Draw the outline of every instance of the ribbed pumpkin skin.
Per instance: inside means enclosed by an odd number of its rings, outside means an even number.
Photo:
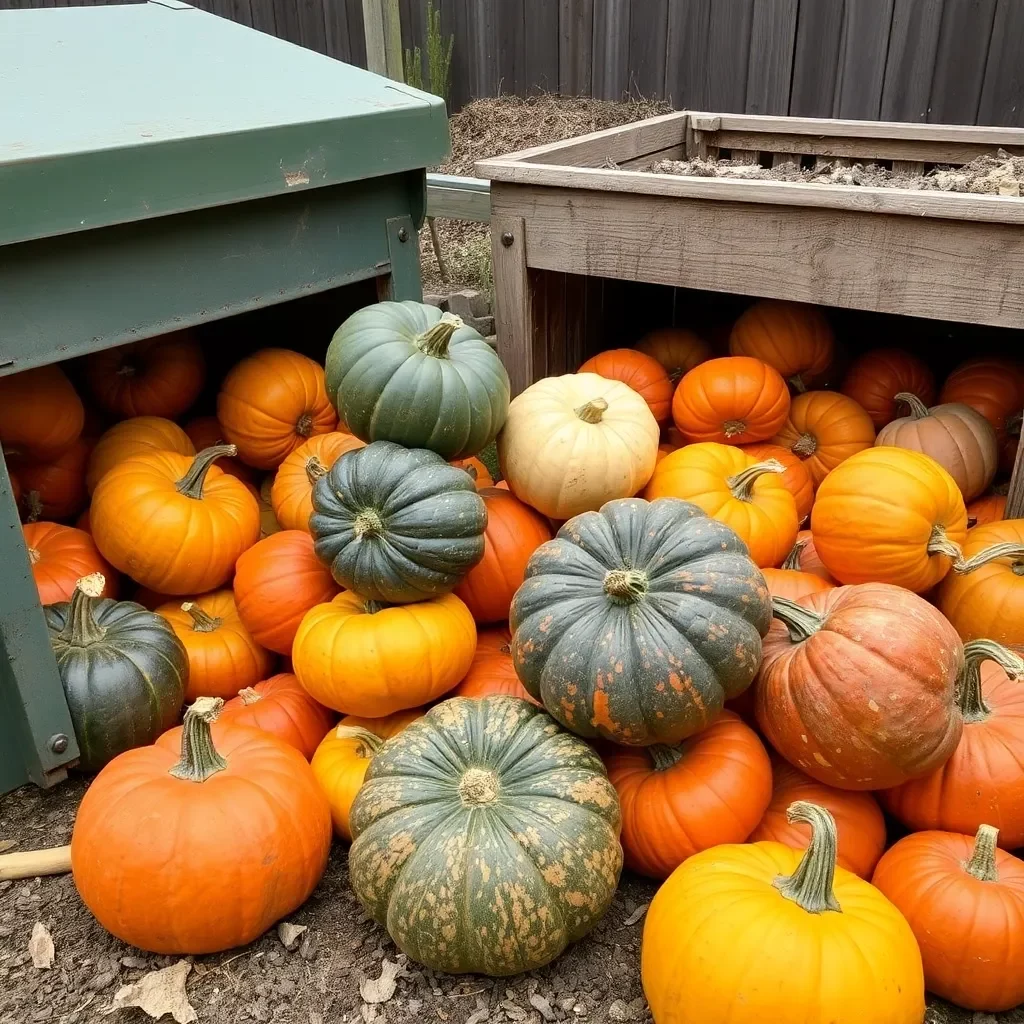
[[[365,446],[363,442],[348,433],[335,431],[309,438],[287,456],[274,475],[271,490],[271,502],[276,520],[282,530],[302,530],[309,533],[309,518],[313,511],[312,494],[316,473],[329,470],[343,453]]]
[[[1009,418],[1019,415],[1024,407],[1024,366],[1016,360],[985,356],[967,360],[954,370],[943,385],[939,398],[939,403],[963,403],[981,413],[995,430],[1001,443],[1006,437]]]
[[[503,694],[518,697],[539,706],[539,702],[525,690],[517,675],[511,654],[511,634],[504,626],[478,631],[476,652],[469,669],[461,682],[452,690],[450,695],[474,698]]]
[[[86,474],[87,491],[92,494],[102,477],[116,465],[134,456],[154,451],[169,451],[188,456],[194,456],[197,450],[186,432],[168,418],[146,416],[122,421],[109,428],[100,438],[91,452]]]
[[[85,419],[84,407],[71,382],[58,365],[44,365],[0,378],[0,443],[8,453],[13,452],[42,460],[55,459],[75,441],[82,432]]]
[[[799,570],[769,567],[761,570],[771,596],[795,600],[810,594],[818,593],[834,588],[833,584],[812,573]]]
[[[22,528],[34,580],[36,584],[41,604],[45,606],[69,600],[78,579],[95,572],[102,573],[105,581],[101,597],[116,598],[118,590],[118,575],[103,559],[89,534],[82,530],[48,522],[27,523]]]
[[[44,520],[67,520],[75,518],[88,502],[85,479],[87,464],[95,441],[80,437],[56,458],[50,461],[30,460],[14,456],[10,457],[10,469],[16,472],[23,495],[21,506],[26,516]]]
[[[437,706],[385,744],[372,761],[350,814],[354,841],[348,857],[353,889],[373,918],[384,925],[403,953],[435,970],[505,976],[540,967],[591,930],[610,905],[622,865],[619,803],[596,752],[559,728],[547,714],[519,699],[499,696],[476,700],[453,698]],[[420,912],[429,899],[430,913]]]
[[[416,340],[442,320],[440,308],[411,301],[377,303],[351,315],[334,335],[325,358],[327,391],[349,431],[368,442],[387,440],[412,448],[427,448],[450,460],[475,455],[494,439],[506,419],[510,396],[509,378],[496,353],[474,329],[460,325],[450,337],[444,356],[429,355]]]
[[[606,378],[622,381],[643,397],[659,425],[669,419],[674,388],[667,373],[658,360],[651,356],[633,349],[625,348],[605,351],[585,361],[578,369],[578,373],[594,373]]]
[[[1007,499],[1007,495],[995,494],[989,494],[976,499],[967,506],[968,522],[968,529],[986,525],[1003,520]]]
[[[634,346],[637,350],[655,358],[667,372],[673,385],[687,372],[695,366],[713,357],[712,349],[709,343],[687,328],[663,328],[650,333]]]
[[[858,358],[850,368],[843,383],[842,392],[855,401],[869,414],[876,431],[900,415],[899,404],[894,400],[897,393],[912,393],[926,405],[932,405],[936,392],[934,375],[925,363],[914,355],[899,349],[877,349],[868,352]]]
[[[809,470],[802,459],[793,453],[791,449],[769,443],[755,443],[742,446],[742,450],[758,462],[770,459],[776,459],[786,467],[785,472],[779,475],[779,480],[793,496],[796,504],[798,518],[801,524],[807,519],[813,506],[815,487]]]
[[[97,771],[121,752],[153,742],[178,722],[188,680],[188,660],[186,651],[165,620],[137,604],[82,596],[93,619],[106,634],[83,645],[61,636],[71,612],[71,602],[56,603],[44,609],[50,642],[58,667],[80,751],[79,769],[89,772]]]
[[[834,586],[837,582],[822,562],[815,547],[812,531],[805,528],[798,533],[796,543],[785,564],[793,564],[799,571],[817,576]]]
[[[539,547],[528,564],[526,579],[512,602],[513,660],[526,689],[564,726],[585,737],[601,736],[623,745],[674,744],[702,730],[719,715],[725,700],[737,696],[750,684],[760,662],[761,640],[772,620],[765,582],[735,533],[691,504],[675,499],[622,499],[566,522],[554,540]],[[635,599],[609,594],[631,570],[636,573]]]
[[[368,599],[396,603],[416,602],[452,591],[483,556],[487,509],[470,476],[427,449],[408,450],[388,441],[380,441],[341,456],[328,473],[319,479],[313,491],[314,513],[309,522],[317,556],[329,566],[336,582]],[[363,526],[367,510],[372,510],[373,526]]]

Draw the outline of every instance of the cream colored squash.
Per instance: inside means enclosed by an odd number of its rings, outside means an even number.
[[[553,519],[563,520],[588,510],[597,510],[608,500],[633,496],[645,486],[653,473],[658,452],[659,428],[644,399],[625,384],[589,372],[541,379],[512,400],[506,422],[497,442],[501,472],[515,496]]]

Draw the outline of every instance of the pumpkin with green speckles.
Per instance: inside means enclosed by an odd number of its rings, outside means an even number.
[[[542,710],[518,698],[504,695],[475,699],[458,697],[442,702],[383,745],[373,759],[351,811],[350,879],[358,898],[407,956],[437,971],[507,976],[542,967],[592,929],[609,907],[622,866],[619,801],[598,755],[586,744],[566,732]]]
[[[761,640],[772,623],[771,601],[764,579],[737,533],[690,503],[672,497],[649,501],[635,498],[610,501],[597,512],[586,512],[566,522],[552,541],[542,544],[529,559],[524,582],[513,599],[510,616],[513,662],[525,689],[568,729],[587,738],[602,737],[622,745],[675,744],[699,732],[716,719],[725,704],[748,688],[761,662]]]

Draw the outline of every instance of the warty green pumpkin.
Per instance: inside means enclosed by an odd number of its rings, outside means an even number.
[[[342,324],[330,342],[325,361],[327,391],[347,429],[364,441],[388,440],[410,447],[431,449],[450,461],[475,455],[494,439],[504,423],[511,395],[508,376],[497,354],[476,330],[466,326],[459,317],[433,306],[411,301],[377,303],[357,311]]]
[[[165,619],[135,603],[98,597],[104,586],[104,577],[96,572],[80,579],[70,601],[47,606],[43,611],[80,752],[79,767],[88,772],[97,771],[123,751],[151,743],[178,722],[188,680],[189,661],[186,650]]]
[[[591,929],[609,907],[622,866],[619,801],[597,754],[588,745],[562,730],[544,711],[516,697],[502,695],[475,699],[458,697],[442,702],[388,741],[376,752],[351,810],[352,845],[348,862],[353,889],[374,920],[383,923],[401,951],[435,971],[506,976],[544,966]]]
[[[316,555],[328,566],[337,583],[372,601],[407,604],[451,592],[484,555],[487,509],[470,476],[429,450],[404,448],[388,441],[379,441],[341,456],[327,473],[318,480],[312,492],[313,512],[309,522]]]
[[[529,559],[524,582],[513,599],[510,616],[513,662],[523,685],[562,725],[584,737],[602,737],[624,745],[676,744],[706,727],[719,715],[725,701],[741,694],[752,681],[761,659],[761,640],[772,623],[771,601],[763,578],[736,532],[688,502],[668,497],[651,502],[635,498],[610,501],[597,512],[586,512],[565,523],[554,540],[541,545]]]

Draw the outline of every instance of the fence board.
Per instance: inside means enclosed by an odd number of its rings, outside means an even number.
[[[895,0],[880,111],[882,120],[927,122],[945,0]]]
[[[669,8],[666,44],[666,62],[665,95],[677,108],[707,109],[709,105],[708,90],[708,66],[707,43],[710,18],[711,0],[673,0]]]
[[[642,97],[655,97],[664,95],[666,63],[666,44],[669,4],[668,0],[632,0],[630,7],[629,47],[628,56],[630,93]]]
[[[525,90],[527,79],[525,64],[525,0],[501,0],[499,6],[498,51],[498,90],[503,93],[517,93]]]
[[[517,92],[525,93],[538,89],[549,92],[557,92],[559,83],[559,32],[558,28],[559,8],[552,0],[524,0],[524,65],[526,72]]]
[[[837,73],[844,17],[844,0],[805,0],[799,8],[789,111],[793,116],[828,117],[833,115]]]
[[[410,57],[417,46],[421,49],[420,59],[422,79],[426,86],[427,80],[426,43],[426,0],[400,0],[400,13],[403,53],[403,70],[408,78],[408,68],[405,58],[407,50]],[[337,5],[338,0],[324,0],[325,6]]]
[[[303,46],[323,53],[327,53],[327,44],[324,0],[291,0],[297,7],[299,34],[299,40]]]
[[[601,0],[595,5],[593,21],[593,95],[599,98],[617,100],[621,99],[629,87],[629,71],[628,67],[629,49],[630,0]]]
[[[296,0],[272,0],[275,20],[275,35],[294,43],[300,43],[300,33],[298,11]]]
[[[497,95],[499,85],[498,60],[499,46],[499,0],[478,0],[469,6],[469,37],[464,44],[466,48],[461,56],[455,52],[461,41],[457,40],[453,49],[452,63],[465,58],[469,63],[469,79],[471,95],[475,98]]]
[[[712,0],[708,34],[708,107],[713,110],[727,112],[745,112],[746,88],[754,0]]]
[[[929,122],[976,124],[996,8],[996,0],[961,0],[955,3],[945,3],[929,107]]]
[[[1019,0],[998,0],[978,113],[978,123],[1017,126],[1024,125],[1024,38],[1024,4]]]
[[[250,0],[251,23],[253,28],[276,36],[276,20],[273,5],[273,0]]]
[[[591,91],[592,73],[594,0],[559,0],[559,92],[565,95],[589,95]]]
[[[440,11],[440,24],[442,36],[453,35],[455,39],[450,76],[450,107],[454,110],[459,109],[472,98],[470,83],[470,65],[466,57],[469,29],[468,0],[440,0],[434,4]],[[461,42],[462,56],[457,58],[455,53],[460,47]]]
[[[845,5],[842,42],[840,49],[839,74],[833,109],[836,117],[858,119],[878,119],[885,73],[889,36],[892,22],[893,0],[856,0]]]
[[[788,114],[793,71],[793,59],[796,40],[799,0],[755,0],[752,17],[746,90],[745,112],[753,114]]]

